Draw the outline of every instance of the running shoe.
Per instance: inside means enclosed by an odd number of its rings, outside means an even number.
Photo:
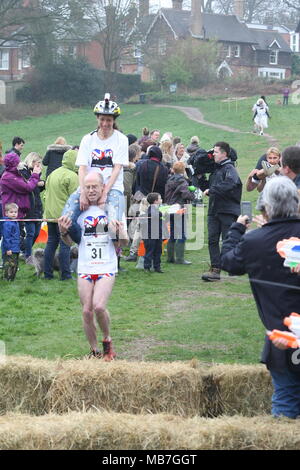
[[[108,362],[109,361],[113,361],[116,356],[116,354],[113,349],[111,340],[105,340],[102,342],[103,346],[103,359]]]
[[[92,348],[88,356],[89,359],[94,358],[102,358],[103,356],[103,354],[99,351],[101,350],[95,349],[94,351]]]

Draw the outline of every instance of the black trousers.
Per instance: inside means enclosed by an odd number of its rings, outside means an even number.
[[[161,261],[162,245],[162,240],[160,239],[144,239],[144,243],[146,254],[145,252],[144,261],[144,268],[147,269],[151,268],[153,261],[153,266],[155,270],[160,268]]]
[[[211,266],[215,268],[220,268],[221,264],[220,259],[220,248],[219,244],[221,235],[222,235],[222,240],[224,240],[232,223],[236,221],[237,216],[232,214],[220,214],[216,215],[208,215],[208,243],[210,259]]]

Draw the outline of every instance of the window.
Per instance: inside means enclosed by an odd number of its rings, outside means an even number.
[[[279,51],[277,50],[272,50],[270,53],[270,57],[269,62],[270,64],[277,65],[278,63],[278,55]]]
[[[31,66],[30,54],[28,50],[24,49],[22,51],[22,68],[27,68]]]
[[[73,58],[76,59],[77,55],[77,47],[73,45],[69,45],[68,47],[67,54],[68,56]]]
[[[240,57],[240,45],[235,45],[233,49],[234,58],[235,57]]]
[[[9,70],[9,51],[4,50],[0,50],[0,70]]]
[[[227,58],[231,57],[231,46],[229,45],[225,45],[224,43],[223,48],[223,56]]]
[[[166,39],[162,39],[160,38],[158,42],[158,54],[161,55],[165,55],[166,53],[166,47],[167,49],[166,43]]]
[[[296,33],[297,34],[292,34],[291,37],[290,46],[293,52],[299,52],[298,40],[298,36],[300,36]]]
[[[135,58],[141,58],[142,54],[141,49],[141,45],[139,42],[134,48],[134,52],[133,54]]]

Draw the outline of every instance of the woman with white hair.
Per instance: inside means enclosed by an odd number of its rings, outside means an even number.
[[[264,129],[269,127],[268,126],[268,122],[269,112],[268,114],[269,109],[265,101],[261,98],[260,98],[253,107],[252,110],[254,113],[253,117],[254,123],[255,129],[254,127],[254,132],[259,131],[260,135],[264,135]]]
[[[279,176],[268,181],[262,194],[261,209],[267,222],[260,228],[246,232],[248,225],[247,216],[240,216],[230,229],[222,247],[221,260],[222,269],[236,275],[248,274],[253,294],[261,321],[267,331],[277,330],[288,330],[283,324],[284,317],[288,316],[293,312],[299,312],[300,298],[300,275],[291,272],[290,268],[284,266],[283,260],[276,248],[279,241],[293,237],[299,237],[300,229],[299,206],[299,196],[296,186],[290,178],[283,176]],[[282,350],[275,346],[266,333],[261,362],[266,364],[272,378],[274,389],[272,400],[272,413],[274,417],[285,416],[291,418],[297,418],[300,414],[300,365],[299,356],[295,359],[295,350],[291,349]]]

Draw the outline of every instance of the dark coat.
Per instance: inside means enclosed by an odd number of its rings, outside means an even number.
[[[64,153],[72,148],[70,145],[69,145],[52,144],[47,147],[47,151],[43,159],[42,164],[47,167],[46,173],[46,177],[47,179],[50,174],[50,173],[61,166]]]
[[[45,186],[41,187],[37,185],[29,195],[30,197],[30,209],[27,214],[27,218],[38,218],[36,219],[42,218],[43,212],[43,205],[41,199],[40,194],[45,188]],[[26,166],[24,166],[24,168],[20,170],[19,170],[21,175],[28,181],[32,175],[32,171]]]
[[[276,246],[277,242],[292,237],[298,237],[300,232],[300,219],[294,218],[272,220],[261,228],[245,233],[245,226],[239,223],[233,223],[223,244],[221,255],[221,268],[232,274],[241,275],[247,272],[259,315],[264,326],[268,330],[288,330],[283,324],[284,317],[288,316],[293,312],[300,312],[300,276],[291,272],[289,268],[283,266],[284,259],[277,253]],[[283,370],[287,367],[300,373],[300,365],[294,365],[291,361],[291,356],[295,350],[291,349],[282,351],[275,347],[266,335],[264,349],[262,355],[262,362],[266,363],[268,368]],[[295,285],[299,290],[291,288]]]
[[[209,181],[209,200],[208,215],[217,215],[221,213],[231,214],[239,216],[241,212],[240,205],[242,190],[242,183],[233,163],[230,159],[228,159],[216,165],[216,170],[211,175]]]
[[[174,204],[178,204],[183,205],[195,199],[195,194],[188,189],[188,183],[184,176],[180,174],[174,174],[168,178],[165,188],[165,203],[170,205]]]
[[[165,187],[168,175],[168,169],[159,161],[155,159],[151,158],[144,161],[137,167],[136,184],[136,188],[140,190],[145,196],[152,192],[156,192],[160,194],[163,200],[165,196]],[[158,166],[159,168],[156,181],[153,190],[152,188],[154,179],[155,171]]]

